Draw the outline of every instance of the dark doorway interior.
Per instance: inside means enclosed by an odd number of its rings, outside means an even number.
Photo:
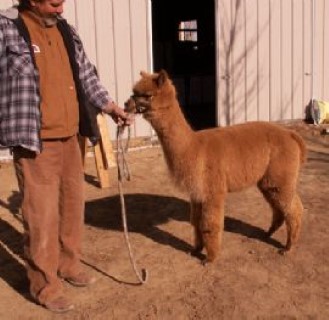
[[[186,0],[152,0],[153,52],[154,66],[154,70],[157,71],[164,68],[170,75],[174,82],[178,93],[178,97],[180,104],[187,119],[191,125],[195,130],[216,126],[216,122],[215,57],[215,21],[214,0],[204,0],[200,1]]]

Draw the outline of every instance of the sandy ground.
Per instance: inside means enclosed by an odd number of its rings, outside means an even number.
[[[192,231],[189,221],[187,197],[175,188],[170,180],[165,166],[161,148],[157,147],[147,148],[129,152],[127,158],[132,176],[131,181],[123,184],[125,196],[130,241],[139,271],[146,269],[148,276],[147,284],[140,285],[132,268],[122,230],[116,168],[111,169],[112,186],[107,189],[99,189],[97,180],[94,159],[88,157],[86,165],[86,201],[84,247],[83,261],[87,269],[99,279],[91,288],[74,288],[65,283],[66,293],[71,296],[76,305],[76,310],[64,315],[56,315],[31,302],[22,257],[22,228],[19,212],[19,196],[11,162],[0,163],[0,319],[176,319],[329,319],[329,313],[329,215],[327,207],[329,200],[329,136],[320,135],[319,128],[295,122],[292,127],[301,133],[307,142],[309,151],[308,162],[302,169],[299,185],[300,194],[305,207],[302,234],[295,251],[285,257],[277,253],[286,239],[285,228],[280,229],[272,239],[267,239],[263,233],[269,226],[271,215],[268,207],[255,187],[227,196],[225,230],[221,255],[218,261],[205,267],[201,265],[199,260],[189,255],[192,242]]]

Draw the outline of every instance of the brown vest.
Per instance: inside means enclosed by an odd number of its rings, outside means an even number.
[[[36,64],[40,74],[41,118],[41,139],[52,139],[68,137],[74,135],[78,132],[79,122],[79,113],[76,89],[68,56],[62,37],[56,25],[49,27],[45,27],[44,22],[32,12],[28,11],[23,11],[22,17],[28,29],[30,35],[35,57]]]

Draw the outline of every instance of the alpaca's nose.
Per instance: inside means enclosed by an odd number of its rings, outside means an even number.
[[[136,105],[134,99],[130,98],[124,103],[124,110],[128,113],[136,113]]]

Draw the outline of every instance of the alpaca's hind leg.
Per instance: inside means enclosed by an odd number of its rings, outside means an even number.
[[[297,242],[300,233],[302,216],[303,211],[303,207],[300,199],[296,192],[289,192],[289,190],[283,188],[278,192],[276,193],[274,206],[283,213],[284,221],[286,225],[287,229],[287,242],[285,248],[282,252],[286,252],[290,250],[293,244]]]
[[[303,210],[303,206],[299,196],[295,194],[291,203],[291,205],[285,212],[285,221],[287,228],[287,243],[285,249],[285,251],[289,251],[291,249],[292,245],[296,243],[299,237],[300,232],[301,228],[301,223]]]
[[[224,195],[216,195],[216,199],[214,198],[204,203],[203,202],[202,211],[201,226],[203,242],[207,253],[207,256],[203,263],[211,262],[215,260],[218,256],[222,240],[224,225]]]
[[[272,222],[270,227],[267,233],[269,237],[270,236],[273,235],[283,224],[285,220],[283,211],[277,206],[277,194],[276,189],[272,190],[274,189],[267,188],[261,181],[258,185],[258,187],[267,202],[268,202],[272,209]]]
[[[287,186],[279,188],[270,188],[265,186],[260,183],[258,186],[265,198],[270,204],[273,211],[273,215],[272,224],[268,232],[271,235],[285,222],[287,229],[287,242],[284,251],[289,251],[291,247],[297,240],[300,232],[301,224],[301,220],[303,211],[303,207],[301,201],[299,197],[296,193],[293,187],[289,187]]]
[[[192,255],[199,255],[201,252],[204,246],[202,236],[201,224],[202,208],[202,204],[193,200],[191,200],[190,205],[191,206],[190,211],[190,219],[194,229],[194,250],[192,251]]]
[[[272,236],[283,224],[285,220],[284,215],[282,211],[272,207],[272,223],[267,233],[269,235],[267,236]]]

